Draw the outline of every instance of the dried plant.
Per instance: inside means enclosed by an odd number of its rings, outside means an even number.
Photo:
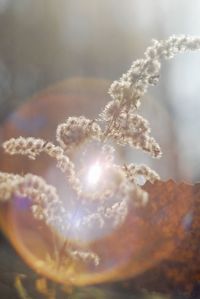
[[[148,202],[148,194],[138,183],[138,177],[142,177],[152,183],[159,179],[159,175],[154,171],[145,165],[126,164],[118,165],[114,162],[114,154],[115,148],[110,145],[129,146],[148,152],[154,158],[160,158],[162,154],[160,147],[151,134],[149,122],[136,112],[141,103],[141,101],[149,86],[158,84],[162,59],[170,59],[180,52],[200,50],[200,37],[173,36],[163,41],[153,40],[153,44],[145,51],[144,58],[135,61],[127,72],[118,81],[114,81],[109,89],[109,93],[112,99],[102,110],[96,119],[91,120],[84,117],[70,117],[57,127],[56,135],[57,145],[42,139],[20,137],[11,139],[3,143],[3,147],[6,153],[13,155],[19,154],[24,155],[31,159],[36,159],[41,153],[45,153],[57,161],[57,166],[63,173],[68,183],[72,188],[81,206],[87,206],[88,202],[96,204],[96,208],[89,212],[78,222],[76,227],[95,225],[102,230],[107,222],[114,228],[122,224],[128,213],[129,205],[142,206]],[[42,220],[49,226],[56,221],[60,225],[60,231],[70,230],[72,224],[67,216],[68,212],[53,186],[48,185],[43,179],[32,174],[27,174],[23,176],[0,172],[0,202],[8,201],[16,194],[27,197],[31,202],[32,215],[38,220]],[[94,252],[72,248],[64,239],[60,254],[64,249],[70,259],[75,260],[79,259],[86,263],[91,260],[97,268],[101,260]],[[77,164],[72,155],[89,144],[94,142],[98,149],[95,161],[92,166]],[[87,183],[84,181],[87,176]]]

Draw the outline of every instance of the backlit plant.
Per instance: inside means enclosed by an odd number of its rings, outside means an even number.
[[[72,215],[58,194],[56,188],[46,183],[43,178],[30,173],[23,175],[0,172],[0,201],[2,205],[17,196],[25,198],[30,202],[31,211],[34,218],[42,222],[55,234],[54,227],[58,227],[58,231],[54,238],[54,259],[47,254],[46,261],[63,273],[75,266],[77,261],[84,266],[89,264],[96,272],[101,265],[101,256],[86,246],[80,246],[72,242],[66,237],[74,226],[77,231],[93,225],[99,232],[98,237],[104,236],[108,227],[114,230],[124,223],[130,208],[143,208],[148,202],[148,194],[138,183],[138,178],[142,177],[153,184],[160,176],[146,165],[126,164],[124,160],[122,164],[115,163],[115,152],[118,146],[128,146],[142,150],[155,158],[161,158],[162,152],[156,140],[152,137],[149,122],[137,113],[144,95],[149,87],[158,83],[162,59],[170,59],[180,52],[200,50],[200,37],[174,36],[162,41],[153,40],[152,45],[145,50],[144,58],[135,61],[127,72],[118,81],[114,81],[109,90],[110,100],[95,119],[88,119],[84,116],[67,118],[65,122],[58,125],[56,132],[57,144],[45,140],[28,137],[11,138],[3,143],[4,151],[11,155],[23,155],[35,160],[42,152],[56,160],[57,166],[64,175],[66,182],[71,188],[77,208]],[[89,161],[82,158],[81,153],[88,153],[89,157],[91,149],[95,153]],[[79,211],[87,210],[74,224],[74,220]]]

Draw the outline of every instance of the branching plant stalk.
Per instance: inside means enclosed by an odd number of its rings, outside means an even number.
[[[95,202],[97,207],[95,211],[91,209],[87,215],[80,220],[80,225],[86,229],[93,225],[100,230],[109,222],[114,229],[124,222],[129,210],[129,202],[136,206],[144,206],[148,201],[148,194],[137,184],[137,177],[141,176],[152,183],[159,179],[159,175],[146,165],[126,164],[124,160],[122,165],[116,164],[114,160],[115,145],[126,146],[142,150],[155,158],[160,158],[162,154],[160,147],[151,134],[150,126],[147,120],[137,113],[143,97],[149,87],[158,84],[162,60],[172,58],[177,54],[189,51],[195,51],[200,50],[200,37],[181,36],[172,36],[165,40],[158,41],[154,39],[151,46],[144,52],[144,58],[135,61],[127,72],[118,81],[114,81],[110,87],[109,92],[112,100],[108,102],[96,119],[101,121],[90,120],[83,116],[67,118],[65,122],[58,125],[56,132],[57,145],[44,140],[28,137],[11,138],[3,143],[3,147],[6,153],[12,155],[24,155],[33,160],[44,152],[57,161],[57,166],[61,171],[75,194],[74,198],[89,209],[88,203]],[[56,188],[48,184],[41,178],[28,173],[23,176],[0,172],[0,204],[13,199],[14,193],[31,199],[31,210],[35,219],[42,221],[49,227],[53,227],[55,220],[60,227],[60,231],[65,232],[66,220],[70,213],[65,207],[63,200],[59,198]],[[93,158],[100,161],[101,170],[103,174],[97,188],[86,188],[85,183],[79,178],[82,170],[70,156],[79,149],[83,149],[88,143],[94,143],[98,145],[98,156]],[[59,270],[65,254],[69,254],[74,262],[78,257],[83,262],[88,263],[88,259],[92,260],[97,267],[99,263],[99,257],[93,252],[85,252],[78,249],[72,250],[66,238],[58,251],[56,244],[54,244],[55,258]],[[86,176],[88,165],[82,169]],[[67,223],[68,230],[73,223]],[[113,143],[114,147],[109,146],[109,142]]]

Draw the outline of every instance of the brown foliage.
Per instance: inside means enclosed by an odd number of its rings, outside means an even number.
[[[175,289],[181,289],[185,291],[191,292],[193,288],[200,280],[200,254],[199,250],[200,234],[200,208],[199,204],[200,200],[200,184],[191,185],[184,183],[178,184],[172,181],[164,182],[160,181],[152,185],[147,183],[144,189],[150,193],[150,203],[148,207],[148,212],[151,217],[148,222],[151,227],[159,224],[160,229],[163,233],[163,237],[169,236],[172,251],[167,250],[167,246],[163,249],[166,255],[163,260],[141,275],[132,280],[130,285],[139,288],[146,288],[155,291],[171,291]],[[160,250],[158,248],[158,256]]]

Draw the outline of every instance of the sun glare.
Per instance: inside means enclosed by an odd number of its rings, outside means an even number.
[[[87,178],[87,180],[88,184],[92,185],[96,185],[98,182],[102,174],[102,168],[99,162],[97,162],[91,166],[88,173]]]

